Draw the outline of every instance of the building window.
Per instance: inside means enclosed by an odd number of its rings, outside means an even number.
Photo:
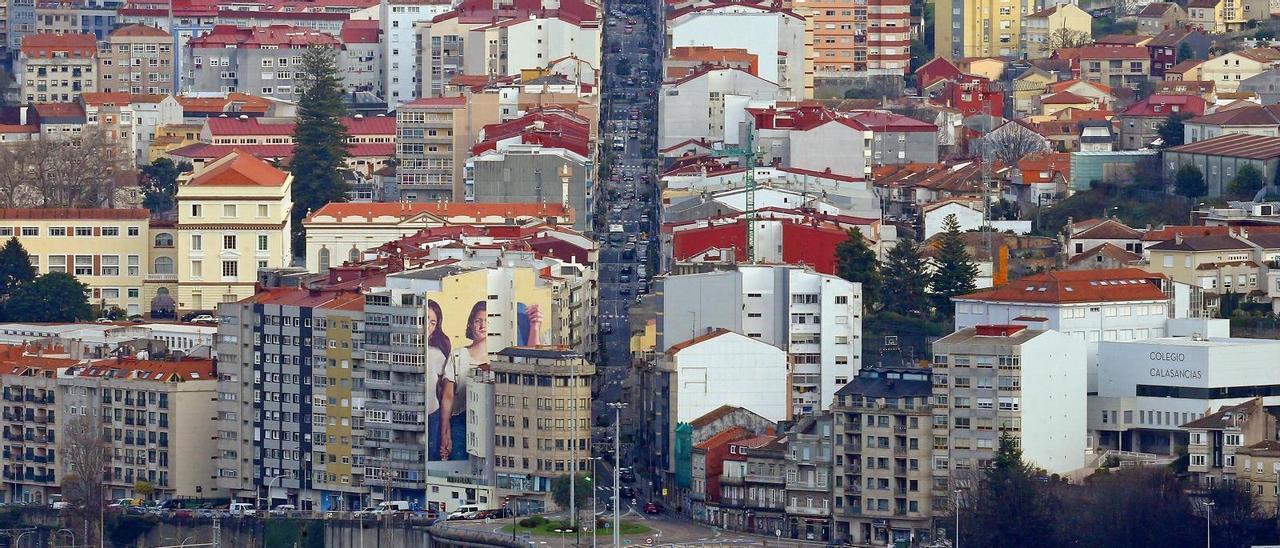
[[[191,261],[191,266],[190,270],[192,278],[198,278],[202,277],[202,261],[198,260],[193,260],[195,261]]]
[[[223,249],[230,250],[236,249],[236,235],[223,235]]]
[[[129,255],[127,258],[128,276],[140,276],[140,256],[136,255]]]
[[[28,236],[40,236],[40,231],[39,227],[21,227],[21,235],[25,237]]]
[[[74,275],[79,276],[89,276],[93,275],[93,257],[89,255],[78,255],[74,257]]]
[[[269,247],[269,240],[267,235],[263,234],[257,236],[257,251],[268,251]]]
[[[237,216],[237,210],[236,205],[232,204],[223,204],[223,212],[222,216],[225,217],[233,218]]]
[[[140,236],[140,228],[135,226],[131,226],[127,228],[127,236]]]
[[[198,234],[192,234],[190,239],[191,245],[191,251],[202,251],[202,235]]]
[[[74,231],[75,237],[92,237],[94,232],[92,227],[75,227]]]
[[[49,263],[48,272],[59,272],[63,273],[67,272],[67,257],[64,255],[49,255]]]
[[[159,275],[171,275],[175,273],[174,268],[174,260],[169,257],[159,257],[154,260],[153,265],[152,273]]]
[[[67,231],[66,227],[50,227],[49,232],[49,236],[59,237],[63,237],[67,235]],[[24,229],[24,236],[25,234],[25,227]]]
[[[115,237],[119,236],[119,231],[118,227],[103,227],[101,230],[101,235],[105,237]]]
[[[119,276],[119,268],[120,264],[118,255],[104,255],[100,257],[101,263],[101,270],[100,275],[105,276]]]
[[[174,245],[173,235],[166,233],[158,233],[154,239],[154,246],[158,248],[172,248]]]
[[[202,208],[201,204],[192,204],[190,209],[192,217],[198,218],[202,216]]]
[[[257,213],[257,217],[268,217],[268,205],[264,204],[261,204],[257,206],[258,215]]]
[[[222,277],[238,277],[238,261],[222,261]]]

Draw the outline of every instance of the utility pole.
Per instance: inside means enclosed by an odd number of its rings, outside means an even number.
[[[570,406],[571,438],[570,443],[571,469],[569,491],[570,513],[570,524],[575,533],[575,546],[579,537],[578,532],[578,520],[576,504],[576,477],[579,467],[577,456],[577,448],[578,442],[577,425],[579,409],[576,397],[577,369],[578,359],[573,359],[571,367],[570,392]]]
[[[615,410],[615,425],[614,448],[615,458],[613,474],[613,498],[614,502],[613,511],[613,515],[612,540],[614,548],[621,548],[620,529],[620,511],[621,503],[619,486],[620,480],[620,410],[628,405],[624,402],[614,402],[607,405]]]

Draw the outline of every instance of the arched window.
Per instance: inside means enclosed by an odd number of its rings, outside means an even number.
[[[354,263],[359,260],[360,252],[354,245],[349,252],[349,262]]]
[[[157,257],[154,261],[152,274],[175,274],[174,261],[171,257]]]
[[[322,246],[318,252],[319,267],[320,271],[327,271],[330,267],[330,251],[326,248]]]
[[[174,240],[172,235],[168,233],[160,233],[155,236],[154,246],[160,248],[172,248],[174,245]]]

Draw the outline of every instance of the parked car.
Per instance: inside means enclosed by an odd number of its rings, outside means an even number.
[[[236,502],[232,502],[228,510],[231,516],[236,517],[256,517],[258,512],[252,503]]]
[[[448,515],[447,520],[463,520],[474,519],[474,515],[482,510],[476,505],[461,505]]]
[[[199,316],[207,316],[211,317],[215,313],[210,310],[200,310],[196,311],[193,311],[183,315],[181,318],[181,322],[186,322],[188,323],[194,321],[195,318]],[[155,317],[155,313],[153,311],[153,317]]]
[[[661,509],[655,502],[650,502],[645,505],[644,509],[645,513],[650,514],[660,514]]]
[[[357,519],[365,519],[374,518],[378,517],[378,509],[375,507],[366,507],[354,513]]]
[[[276,506],[269,511],[269,514],[273,516],[288,516],[296,513],[296,507],[291,504],[282,504]]]
[[[217,319],[213,316],[208,314],[202,314],[196,316],[191,319],[189,323],[217,323]]]

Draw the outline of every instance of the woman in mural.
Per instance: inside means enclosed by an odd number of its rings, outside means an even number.
[[[486,301],[477,301],[470,310],[465,328],[465,336],[471,343],[465,347],[460,348],[452,355],[448,366],[452,371],[453,382],[450,390],[442,394],[441,407],[442,416],[448,416],[448,420],[442,420],[440,424],[442,431],[440,437],[442,444],[438,453],[433,453],[433,457],[438,454],[439,460],[466,460],[466,404],[467,384],[474,368],[488,368],[487,327],[487,308]]]
[[[452,350],[450,340],[444,333],[442,327],[443,319],[440,305],[434,299],[427,302],[427,339],[426,372],[429,381],[434,383],[434,398],[428,398],[428,461],[447,450],[442,448],[442,441],[447,439],[449,411],[445,408],[445,394],[451,402],[454,383],[451,368],[446,366]]]

